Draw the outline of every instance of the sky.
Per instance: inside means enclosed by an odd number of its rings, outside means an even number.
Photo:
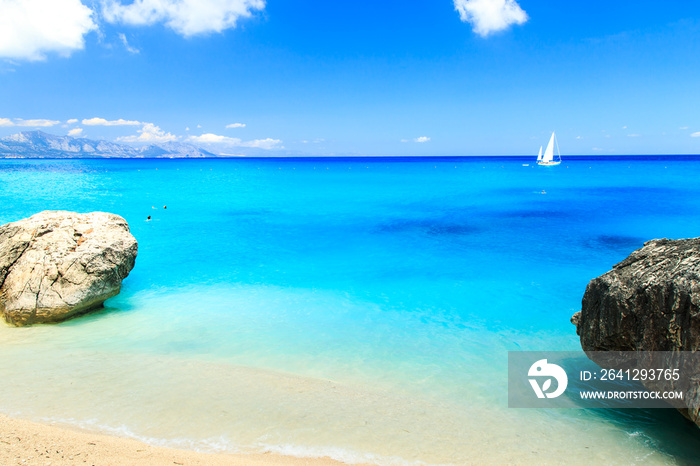
[[[139,145],[172,141],[194,143],[220,154],[307,155],[534,155],[555,130],[562,155],[700,154],[700,1],[669,1],[433,0],[427,1],[393,0],[0,0],[0,137],[31,130]]]

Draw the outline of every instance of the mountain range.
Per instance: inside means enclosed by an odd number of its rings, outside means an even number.
[[[191,144],[174,142],[137,147],[100,140],[92,140],[85,138],[76,138],[68,136],[58,136],[39,131],[28,131],[0,138],[0,158],[189,158],[218,157],[218,155]]]

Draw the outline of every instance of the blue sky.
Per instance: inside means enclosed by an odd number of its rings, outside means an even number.
[[[0,136],[38,128],[50,133],[139,144],[168,141],[193,142],[220,153],[238,154],[254,148],[270,155],[493,155],[534,154],[556,129],[562,154],[700,154],[700,2],[492,0],[375,1],[189,0],[0,0]]]

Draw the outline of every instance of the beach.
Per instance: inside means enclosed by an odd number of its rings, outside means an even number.
[[[4,465],[52,465],[56,466],[88,464],[93,465],[142,465],[146,466],[185,465],[197,466],[213,465],[252,465],[326,466],[344,464],[327,458],[300,458],[271,454],[221,454],[203,453],[153,446],[135,440],[82,431],[62,426],[42,424],[0,415],[0,463]]]
[[[648,411],[512,409],[508,407],[508,352],[581,349],[570,315],[579,310],[587,283],[651,238],[696,236],[699,159],[577,159],[550,170],[525,165],[527,158],[425,158],[188,160],[0,160],[0,221],[7,224],[44,210],[109,211],[124,217],[140,246],[134,268],[102,310],[54,325],[0,326],[0,393],[0,414],[130,440],[116,457],[139,462],[142,454],[164,446],[166,456],[185,451],[250,455],[242,458],[328,458],[350,464],[556,464],[617,463],[672,464],[694,458],[700,446],[695,426],[687,426],[678,412]],[[33,438],[12,446],[10,461],[57,450],[66,458],[39,459],[46,462],[112,450],[83,443],[81,448],[46,448],[59,440]]]
[[[259,0],[0,0],[0,464],[181,465],[340,464],[388,466],[487,465],[700,465],[700,391],[695,360],[675,354],[700,347],[700,93],[696,92],[699,71],[700,2],[554,2],[515,0],[449,0],[442,2],[278,2]]]

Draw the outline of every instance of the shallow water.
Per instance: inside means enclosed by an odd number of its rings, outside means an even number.
[[[126,218],[140,246],[136,267],[103,312],[61,324],[18,329],[1,326],[0,411],[29,418],[58,421],[144,439],[154,443],[204,450],[270,450],[301,455],[327,455],[348,461],[452,463],[515,462],[540,463],[692,463],[700,446],[700,435],[674,411],[517,410],[507,408],[507,350],[575,350],[581,348],[569,317],[578,310],[586,283],[651,238],[699,236],[700,159],[572,159],[557,167],[522,166],[531,161],[515,158],[424,158],[420,159],[66,160],[0,160],[0,224],[48,209],[114,212]]]

